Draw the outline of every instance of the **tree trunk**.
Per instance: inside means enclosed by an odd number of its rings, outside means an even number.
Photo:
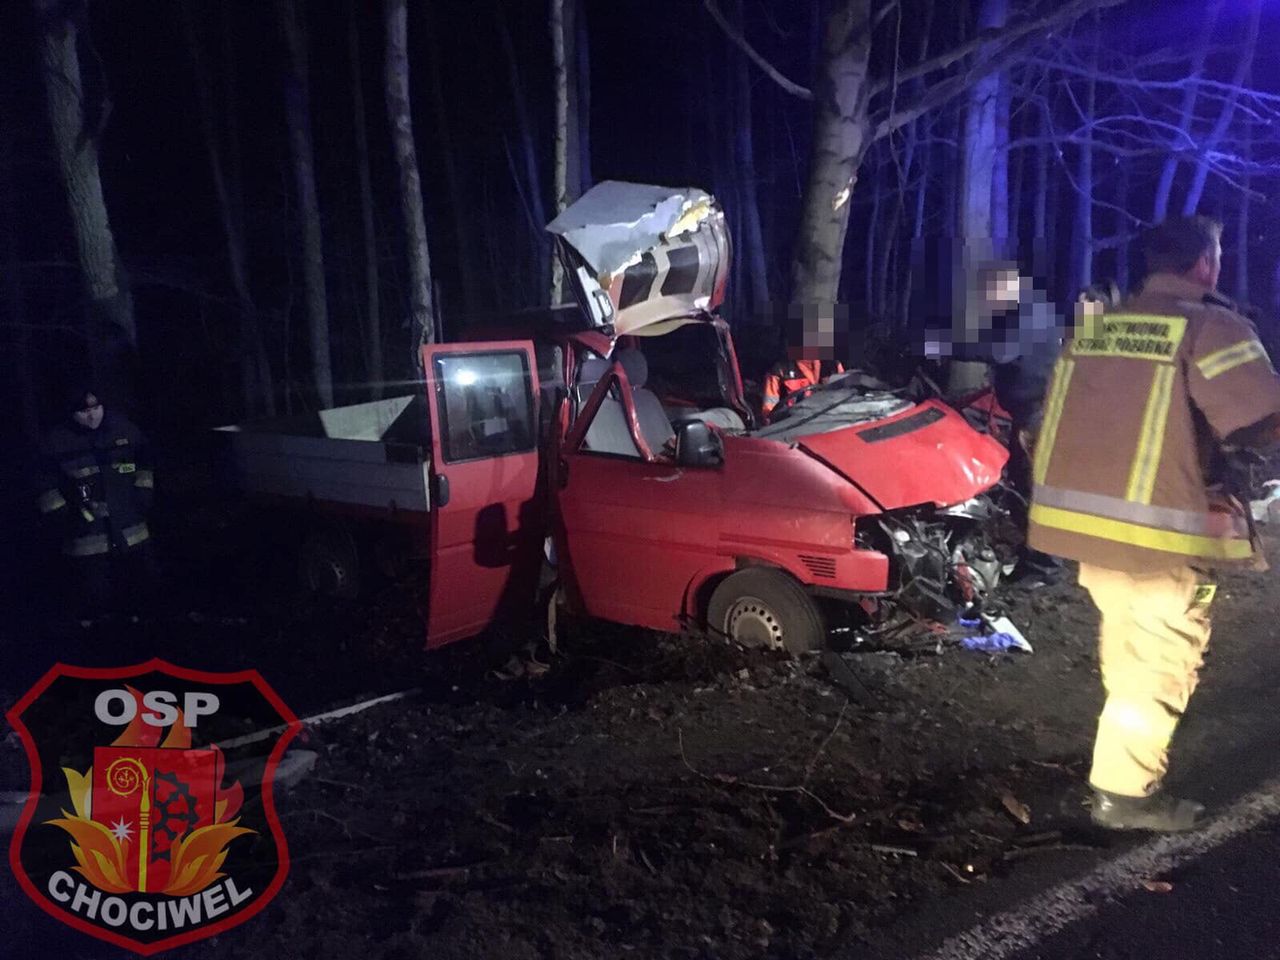
[[[739,204],[743,219],[744,231],[742,239],[750,288],[751,304],[757,316],[767,309],[770,301],[768,267],[759,207],[755,154],[750,72],[746,56],[739,50],[735,55],[735,89],[733,93],[735,117],[733,141],[738,182],[740,186]],[[743,23],[743,0],[736,0],[736,20],[740,28]]]
[[[919,185],[915,196],[914,217],[912,233],[913,247],[900,291],[897,312],[898,327],[906,327],[910,319],[914,266],[914,260],[919,243],[923,240],[928,206],[928,185],[931,179],[934,163],[934,154],[937,146],[927,144],[921,156],[921,171],[918,179]],[[923,249],[919,249],[919,253],[923,256]],[[917,125],[922,121],[916,120]]]
[[[877,249],[877,241],[881,227],[881,215],[883,188],[880,175],[882,167],[878,167],[871,173],[872,189],[872,198],[864,238],[865,243],[863,268],[864,272],[864,316],[873,323],[876,315],[875,291],[875,269]]]
[[[382,397],[386,380],[383,352],[383,335],[380,306],[380,283],[377,244],[374,219],[374,198],[371,178],[368,135],[360,51],[360,41],[356,9],[353,5],[348,18],[348,41],[351,76],[355,149],[360,198],[362,238],[364,261],[364,288],[366,332],[365,343],[365,365],[372,396],[376,400]]]
[[[434,342],[435,322],[431,299],[432,281],[421,186],[412,127],[407,44],[407,0],[386,0],[386,98],[394,152],[398,166],[401,204],[405,223],[406,244],[409,264],[412,323],[416,333],[413,354],[414,368],[420,365],[418,344]]]
[[[1007,168],[1004,172],[1004,182],[997,188],[997,177],[1000,131],[1008,123],[1001,124],[999,115],[1005,102],[1001,95],[1002,73],[993,73],[978,81],[970,91],[966,104],[961,163],[962,182],[960,235],[969,243],[979,241],[978,250],[990,242],[992,251],[999,252],[998,234],[1007,231]],[[987,363],[971,361],[952,361],[948,368],[948,391],[957,394],[980,388],[987,378]],[[1008,16],[1008,0],[981,0],[976,27],[977,32],[1004,27]],[[997,224],[997,193],[1003,195],[1005,224]]]
[[[509,83],[523,163],[525,185],[521,191],[518,181],[517,186],[527,202],[531,224],[531,240],[538,252],[538,273],[536,286],[540,303],[546,303],[545,295],[551,288],[551,245],[543,228],[550,221],[546,214],[537,149],[515,47],[506,22],[501,3],[496,8],[498,29],[507,64]]]
[[[825,24],[822,48],[822,59],[815,97],[816,112],[811,164],[791,272],[791,298],[794,303],[831,309],[838,298],[844,245],[848,228],[851,196],[856,180],[857,170],[868,141],[867,84],[871,46],[870,29],[871,0],[845,0],[833,6]]]
[[[1076,232],[1073,263],[1073,294],[1093,283],[1094,233],[1093,229],[1094,181],[1094,156],[1092,128],[1090,127],[1079,147],[1078,167],[1076,177]],[[1090,122],[1095,117],[1097,87],[1096,80],[1090,78],[1087,82],[1087,91],[1084,104],[1086,117]],[[1098,52],[1095,46],[1090,66],[1096,67],[1098,60]]]
[[[69,18],[68,5],[50,0],[34,0],[34,7],[40,23],[40,58],[53,140],[65,189],[83,281],[90,300],[90,315],[118,329],[132,346],[137,344],[137,334],[132,298],[123,273],[105,202],[98,161],[97,130],[91,128],[84,109],[85,101],[77,49],[78,26]],[[120,372],[99,369],[99,374],[112,379],[121,376]],[[102,361],[95,350],[94,365]]]
[[[1041,244],[1047,239],[1047,225],[1050,175],[1050,150],[1048,141],[1049,133],[1047,118],[1042,118],[1040,130],[1040,141],[1036,148],[1036,192],[1033,209],[1033,238]]]
[[[476,282],[475,248],[473,234],[467,225],[474,219],[473,204],[469,203],[464,192],[458,170],[447,105],[444,97],[438,45],[434,26],[428,28],[426,41],[432,97],[438,139],[444,145],[443,162],[452,215],[454,243],[462,290],[463,310],[468,313],[478,310],[482,298]]]
[[[3,294],[8,323],[13,325],[13,345],[2,366],[8,367],[18,399],[17,422],[25,439],[34,444],[40,437],[34,357],[31,351],[31,327],[28,322],[22,278],[22,267],[18,236],[18,200],[13,173],[15,158],[12,136],[0,129],[0,209],[0,221],[3,225],[3,248],[0,255],[5,280]]]
[[[555,210],[557,216],[577,199],[581,192],[581,150],[579,138],[581,128],[578,113],[578,70],[575,56],[577,35],[576,21],[578,13],[576,0],[550,0],[550,30],[552,38],[555,96],[554,182]],[[563,271],[558,258],[553,257],[551,265],[551,304],[556,305],[566,301]]]
[[[312,376],[321,406],[327,408],[334,406],[334,393],[321,218],[317,194],[310,112],[307,42],[298,15],[296,0],[276,0],[276,8],[286,45],[285,111],[303,244],[304,286],[308,317]]]
[[[1011,166],[1012,172],[1008,204],[1008,236],[1014,249],[1018,248],[1023,226],[1023,204],[1026,193],[1027,172],[1028,162],[1026,149],[1019,149],[1016,157],[1009,157],[1008,161]],[[1006,129],[1006,143],[1008,138]]]
[[[941,199],[942,229],[946,237],[955,236],[960,222],[961,200],[961,162],[962,147],[960,146],[964,131],[963,111],[953,111],[953,115],[948,121],[944,141],[940,146],[944,160],[943,183],[943,195]]]
[[[242,209],[239,204],[238,167],[228,173],[213,121],[214,111],[211,79],[198,37],[191,0],[184,0],[179,9],[188,57],[194,71],[201,132],[216,198],[226,251],[229,279],[237,302],[239,325],[238,347],[242,408],[246,417],[254,417],[260,410],[270,416],[275,414],[274,391],[269,365],[262,362],[259,316],[249,283],[248,261]],[[234,112],[229,119],[235,127]]]
[[[1116,205],[1120,208],[1115,219],[1115,228],[1118,239],[1132,229],[1132,220],[1127,214],[1131,192],[1130,166],[1123,162],[1118,169],[1116,193],[1117,197]],[[1130,242],[1120,239],[1116,248],[1115,272],[1114,281],[1122,294],[1127,293],[1130,285]]]
[[[224,71],[223,75],[224,95],[223,111],[227,119],[225,130],[227,185],[240,237],[246,237],[241,153],[238,121],[239,109],[236,62],[232,38],[231,18],[226,5],[221,5],[219,9]],[[274,417],[278,411],[277,390],[268,348],[263,313],[255,310],[254,321],[247,330],[251,340],[249,347],[256,365],[256,381],[261,387],[262,411],[269,417]]]
[[[1199,155],[1194,176],[1183,206],[1183,216],[1191,216],[1195,214],[1201,200],[1209,171],[1209,154],[1217,149],[1234,117],[1241,87],[1247,82],[1256,52],[1261,18],[1261,0],[1251,0],[1245,43],[1234,55],[1238,57],[1232,83],[1232,89],[1225,101],[1213,129],[1199,148]]]
[[[1011,235],[1010,222],[1011,218],[1010,201],[1010,117],[1012,102],[1012,79],[1007,70],[999,75],[998,91],[995,115],[995,148],[993,170],[992,205],[992,221],[993,237],[998,241],[1007,241]]]
[[[1166,219],[1173,185],[1179,161],[1178,152],[1187,150],[1193,142],[1193,128],[1199,87],[1194,83],[1187,83],[1184,92],[1178,133],[1170,143],[1171,155],[1166,159],[1157,185],[1153,206],[1153,222],[1158,223]],[[1225,5],[1225,0],[1214,0],[1203,22],[1203,28],[1195,51],[1189,80],[1199,79],[1203,73],[1214,31]]]
[[[1242,193],[1238,217],[1235,247],[1235,297],[1238,303],[1248,303],[1251,299],[1249,295],[1249,267],[1251,207],[1252,203],[1251,178],[1246,174],[1242,180]],[[1247,165],[1252,159],[1252,126],[1247,124],[1242,140],[1241,151]]]
[[[999,115],[1001,104],[1001,73],[994,73],[975,83],[968,97],[962,150],[963,196],[961,215],[961,235],[968,239],[991,238],[996,237],[995,200],[998,143],[1001,126]],[[982,0],[977,26],[978,32],[1004,27],[1008,14],[1008,0]],[[1007,180],[1006,176],[1004,204],[1007,209]],[[1004,125],[1007,130],[1007,116]]]
[[[1046,169],[1046,183],[1045,188],[1046,204],[1044,220],[1044,242],[1046,270],[1046,278],[1052,286],[1060,276],[1061,244],[1057,241],[1060,217],[1062,186],[1062,172],[1058,163],[1051,159]],[[1068,294],[1073,297],[1076,291],[1072,290]]]
[[[891,304],[897,303],[897,297],[890,295],[891,285],[890,280],[902,219],[905,211],[917,150],[919,120],[915,120],[907,127],[900,166],[894,165],[899,178],[882,248],[882,255],[877,271],[877,301],[880,313],[878,319],[891,322],[895,311]],[[890,144],[890,152],[895,148]]]
[[[550,0],[550,29],[552,37],[555,103],[554,161],[553,180],[554,208],[557,215],[568,207],[569,179],[570,100],[566,43],[565,0]],[[550,302],[553,307],[561,303],[564,293],[564,272],[558,257],[553,257],[551,264],[551,281]]]
[[[577,91],[577,107],[575,112],[578,120],[579,170],[579,193],[585,193],[593,184],[590,141],[591,108],[590,42],[586,7],[584,3],[576,9],[575,23],[576,27],[575,52]]]

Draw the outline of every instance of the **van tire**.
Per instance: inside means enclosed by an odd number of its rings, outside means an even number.
[[[305,594],[347,601],[358,599],[360,592],[361,569],[358,549],[353,536],[343,525],[334,524],[316,528],[303,539],[298,552],[298,570],[300,585]]]
[[[815,602],[794,578],[779,569],[767,567],[753,567],[737,571],[720,583],[711,595],[707,613],[707,627],[713,634],[725,637],[745,647],[785,650],[793,656],[800,656],[825,647],[826,629],[822,614]]]

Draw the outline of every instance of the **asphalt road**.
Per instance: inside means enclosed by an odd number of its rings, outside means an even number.
[[[1243,606],[1217,619],[1209,663],[1174,745],[1169,789],[1204,801],[1209,808],[1206,830],[1185,835],[1099,834],[1092,839],[1098,848],[1063,852],[1031,862],[1008,875],[964,888],[951,897],[930,904],[871,944],[850,951],[848,957],[906,960],[1195,960],[1280,957],[1280,713],[1280,642],[1274,611]]]
[[[1273,820],[1246,832],[1201,857],[1163,873],[1147,887],[1100,902],[1094,914],[1014,956],[1022,960],[1073,960],[1090,957],[1099,960],[1154,960],[1160,958],[1270,958],[1280,956],[1280,910],[1277,903],[1277,880],[1280,876],[1280,826]]]

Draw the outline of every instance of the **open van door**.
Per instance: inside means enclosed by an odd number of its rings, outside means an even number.
[[[431,547],[427,648],[433,648],[475,635],[507,611],[533,602],[540,565],[543,521],[541,504],[535,501],[539,472],[537,401],[539,394],[533,344],[527,340],[423,346],[422,353],[431,423],[432,453],[430,489]]]

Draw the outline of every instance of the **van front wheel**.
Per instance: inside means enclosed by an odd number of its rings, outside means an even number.
[[[711,631],[728,638],[745,647],[785,650],[796,657],[823,647],[826,632],[822,614],[814,601],[791,576],[775,568],[757,567],[741,570],[727,577],[713,592],[708,607],[707,623]]]

